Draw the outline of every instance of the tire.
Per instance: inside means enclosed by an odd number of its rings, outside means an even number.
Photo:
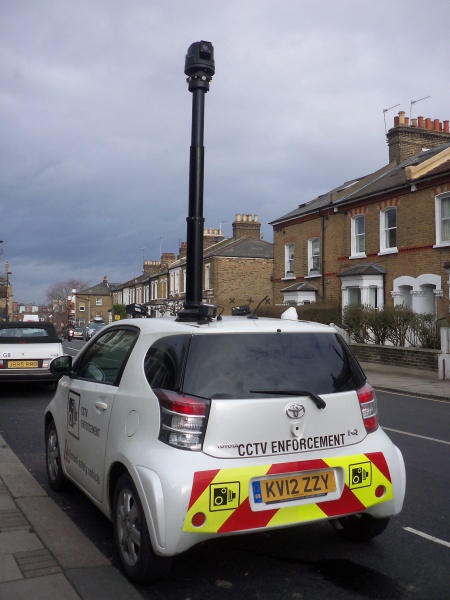
[[[123,569],[128,578],[135,583],[146,583],[156,581],[166,576],[170,569],[171,563],[171,558],[156,555],[152,547],[144,512],[135,486],[129,474],[125,472],[120,478],[115,488],[113,506],[113,515],[114,537],[116,546]]]
[[[46,429],[46,467],[48,480],[51,488],[55,491],[60,492],[68,488],[68,481],[62,470],[61,461],[61,454],[59,442],[54,421],[51,420]]]
[[[339,535],[352,541],[361,542],[367,541],[383,533],[389,523],[390,519],[386,518],[377,519],[367,514],[357,514],[337,519],[331,521],[331,523]]]

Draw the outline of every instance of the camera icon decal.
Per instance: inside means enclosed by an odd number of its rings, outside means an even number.
[[[228,482],[226,483],[214,483],[209,486],[210,494],[210,511],[227,510],[233,510],[239,507],[240,501],[240,482]]]
[[[372,463],[369,461],[361,463],[355,464],[349,466],[349,488],[354,489],[371,486],[372,482]]]
[[[67,428],[68,432],[76,438],[79,439],[79,425],[80,403],[80,395],[75,392],[71,390],[69,393],[67,409]]]

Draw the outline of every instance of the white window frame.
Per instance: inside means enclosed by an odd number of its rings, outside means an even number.
[[[349,287],[347,288],[348,294],[348,304],[346,305],[350,305],[361,306],[362,302],[361,301],[362,294],[361,293],[361,288],[359,287],[353,286],[355,287]],[[357,301],[352,301],[352,296],[355,296],[353,295],[357,296]]]
[[[205,282],[204,289],[206,290],[210,290],[211,288],[211,283],[210,279],[211,271],[211,267],[210,263],[206,264],[204,269],[205,271],[204,277],[205,275]]]
[[[380,211],[380,250],[379,255],[397,253],[398,251],[397,245],[393,246],[388,246],[387,242],[388,234],[389,230],[395,229],[396,235],[396,243],[397,241],[397,233],[398,229],[397,224],[397,207],[388,207]],[[395,212],[395,227],[389,228],[387,225],[388,213],[393,211]]]
[[[289,243],[285,245],[285,275],[284,279],[291,279],[295,278],[295,243]]]
[[[320,275],[321,270],[320,269],[320,239],[317,237],[308,240],[308,276],[315,276]],[[315,245],[319,250],[314,254],[314,249]],[[317,268],[314,268],[314,263],[317,263]]]
[[[373,307],[372,299],[375,294],[376,298],[377,309],[381,310],[383,306],[383,291],[384,287],[383,274],[378,275],[358,275],[342,277],[341,285],[342,299],[342,307],[345,308],[350,302],[350,298],[355,289],[359,289],[359,292],[361,305],[372,305]],[[372,288],[378,288],[375,293]]]
[[[103,304],[103,298],[101,297],[96,297],[96,306],[102,306]]]
[[[86,308],[85,309],[85,304],[79,304],[78,309],[79,312],[85,312]]]
[[[360,214],[355,216],[351,220],[351,254],[349,258],[353,259],[356,258],[366,258],[365,245],[365,214]],[[356,233],[356,222],[361,220],[364,224],[364,233]],[[364,240],[364,251],[357,250],[357,243],[362,236]]]
[[[450,202],[450,193],[444,193],[436,196],[435,199],[435,212],[436,234],[436,243],[435,248],[437,247],[450,246],[450,240],[443,239],[442,231],[442,227],[443,221],[448,221],[450,217],[443,217],[442,214],[443,213],[442,208],[443,201],[447,201]]]

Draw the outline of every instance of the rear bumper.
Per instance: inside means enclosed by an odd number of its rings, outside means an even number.
[[[323,458],[306,460],[304,456],[282,462],[262,462],[231,467],[229,461],[214,461],[218,467],[198,470],[190,478],[181,464],[173,469],[171,480],[145,468],[138,468],[138,484],[152,534],[152,540],[157,553],[168,556],[184,551],[201,541],[221,535],[243,534],[268,529],[275,529],[325,520],[330,520],[351,514],[366,513],[376,518],[392,517],[401,511],[405,492],[405,470],[401,452],[391,443],[387,443],[382,450],[379,448],[359,454],[331,454]],[[337,487],[336,493],[262,505],[256,500],[254,483],[269,478],[280,478],[295,473],[319,474],[331,469],[335,472]],[[218,493],[221,499],[220,506],[215,499]],[[175,477],[177,485],[172,485]]]
[[[62,375],[55,375],[46,369],[32,369],[26,370],[0,369],[0,382],[19,382],[17,381],[31,382],[59,381]]]

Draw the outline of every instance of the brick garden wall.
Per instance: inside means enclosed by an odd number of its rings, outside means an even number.
[[[361,344],[351,343],[350,346],[353,352],[359,361],[369,363],[394,367],[407,368],[413,370],[417,370],[438,372],[438,357],[441,351],[437,350],[423,349],[406,347],[386,346],[370,344]]]

